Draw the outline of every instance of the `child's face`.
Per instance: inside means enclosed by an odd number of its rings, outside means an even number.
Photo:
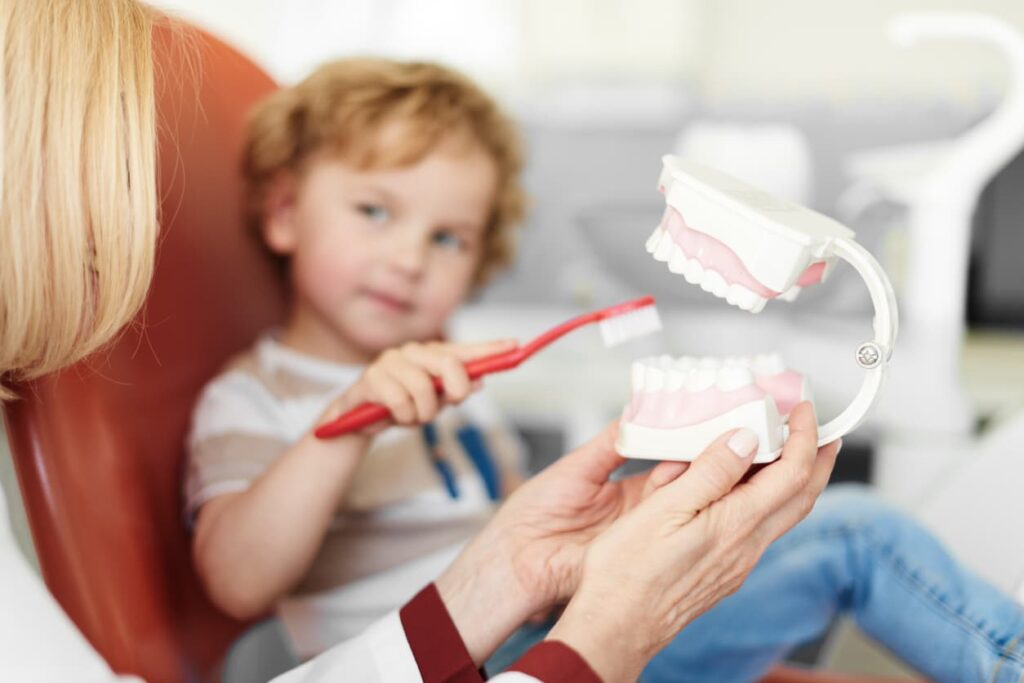
[[[329,158],[314,160],[299,184],[280,201],[273,201],[266,225],[266,238],[272,249],[289,256],[294,293],[286,340],[308,351],[342,361],[366,362],[385,349],[407,342],[435,338],[442,333],[447,319],[469,292],[481,256],[485,229],[493,208],[498,176],[493,162],[481,149],[441,146],[415,165],[394,169],[361,171]]]

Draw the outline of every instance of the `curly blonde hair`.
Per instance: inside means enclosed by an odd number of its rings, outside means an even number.
[[[492,158],[498,172],[498,186],[475,282],[479,286],[511,262],[514,254],[516,228],[524,216],[526,199],[519,180],[524,158],[518,130],[492,99],[466,77],[438,64],[362,58],[326,63],[299,84],[276,91],[256,106],[250,116],[243,158],[249,220],[255,230],[260,230],[270,186],[283,171],[300,178],[306,164],[315,155],[326,154],[362,170],[401,167],[417,163],[451,134],[466,134]]]

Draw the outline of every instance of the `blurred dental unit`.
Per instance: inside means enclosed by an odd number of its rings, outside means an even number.
[[[288,3],[215,3],[170,0],[158,3],[229,37],[282,81],[296,80],[318,61],[347,54],[374,53],[441,60],[467,71],[502,97],[523,125],[528,150],[527,185],[534,200],[515,266],[458,316],[453,335],[465,338],[530,337],[568,315],[646,293],[656,296],[665,334],[608,351],[595,334],[570,336],[508,377],[488,379],[488,389],[535,448],[534,465],[589,437],[618,415],[629,393],[629,361],[651,353],[723,355],[775,351],[810,377],[821,423],[839,411],[855,393],[861,376],[852,351],[872,330],[868,294],[852,269],[840,267],[825,285],[804,291],[796,302],[751,315],[686,284],[651,259],[642,246],[665,206],[656,186],[663,153],[675,153],[720,169],[776,195],[810,206],[852,228],[891,276],[900,304],[901,329],[887,388],[867,423],[847,438],[841,465],[923,519],[966,563],[1000,587],[1024,596],[1024,544],[995,544],[980,528],[1024,515],[1024,267],[1024,91],[1024,7],[1015,2],[861,2],[699,0],[615,2],[436,2],[300,0]],[[237,26],[243,4],[251,26]]]

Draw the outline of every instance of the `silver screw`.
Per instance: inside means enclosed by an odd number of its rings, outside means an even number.
[[[882,355],[879,346],[873,342],[866,342],[859,346],[856,352],[856,360],[859,365],[867,369],[871,369],[876,367],[880,364]]]

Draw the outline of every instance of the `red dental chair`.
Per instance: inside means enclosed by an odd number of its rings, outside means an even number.
[[[202,385],[230,355],[246,346],[260,330],[282,319],[284,295],[275,267],[247,234],[242,218],[241,185],[237,170],[245,110],[275,87],[267,75],[232,48],[204,33],[158,27],[154,35],[159,119],[159,180],[162,232],[155,279],[143,316],[111,349],[71,370],[17,388],[23,399],[4,405],[4,417],[21,490],[45,582],[84,635],[118,673],[137,674],[150,683],[213,681],[229,643],[247,626],[220,614],[206,599],[190,562],[188,536],[182,520],[180,491],[183,447],[191,407]],[[769,675],[765,683],[861,683],[865,680],[786,669]]]

